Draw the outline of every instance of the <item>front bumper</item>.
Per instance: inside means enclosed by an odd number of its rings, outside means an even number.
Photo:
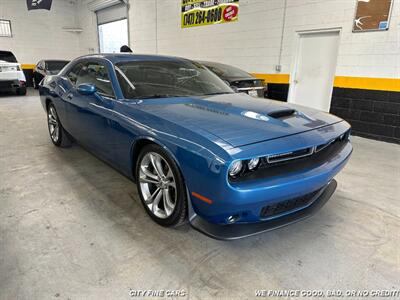
[[[16,79],[14,80],[0,80],[0,91],[14,91],[19,88],[25,87],[25,82]]]
[[[316,194],[312,200],[310,205],[300,210],[295,211],[292,213],[283,215],[283,216],[266,221],[254,223],[241,223],[229,225],[221,225],[210,223],[194,213],[190,219],[190,223],[193,228],[213,238],[221,240],[232,240],[246,237],[258,234],[279,228],[302,220],[311,216],[319,210],[330,198],[334,192],[337,186],[337,182],[333,180]]]

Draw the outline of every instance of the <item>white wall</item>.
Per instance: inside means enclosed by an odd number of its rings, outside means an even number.
[[[290,73],[292,61],[295,54],[296,40],[296,31],[337,27],[342,28],[337,70],[336,75],[345,76],[400,78],[400,0],[394,0],[389,30],[384,32],[352,33],[352,23],[355,11],[356,0],[287,0],[287,7],[281,60],[280,55],[281,38],[284,16],[284,0],[240,0],[239,21],[234,23],[182,29],[180,23],[180,10],[181,0],[130,0],[129,20],[130,28],[130,45],[136,53],[154,53],[180,56],[196,59],[213,60],[235,65],[250,72],[270,74],[276,73],[275,66],[281,61],[282,69],[281,73],[286,74]],[[14,26],[15,39],[0,38],[0,48],[4,48],[6,42],[24,62],[30,63],[42,57],[43,50],[51,57],[73,57],[89,53],[98,52],[98,39],[95,13],[89,11],[87,5],[91,0],[79,0],[75,6],[70,4],[68,0],[54,0],[52,11],[26,11],[26,4],[24,0],[0,0],[0,16],[15,19]],[[62,32],[60,28],[72,24],[81,27],[84,31],[79,34]]]
[[[73,1],[65,0],[53,0],[52,11],[42,10],[35,10],[27,11],[26,0],[0,0],[0,18],[10,19],[12,23],[13,38],[0,37],[0,50],[11,50],[16,56],[19,61],[24,64],[34,64],[41,59],[71,59],[75,57],[79,54],[79,42],[77,34],[62,30],[63,26],[72,27],[76,25],[76,6]]]
[[[77,26],[83,29],[83,32],[78,35],[79,51],[79,55],[83,55],[93,53],[97,53],[99,50],[98,42],[97,21],[96,14],[90,11],[87,6],[89,2],[94,0],[80,0],[77,4],[76,10],[77,22]]]
[[[181,56],[197,59],[213,60],[235,65],[251,72],[273,74],[279,61],[279,57],[284,10],[284,0],[240,0],[239,21],[235,23],[182,29],[180,25],[180,10],[181,0],[130,0],[130,27],[131,45],[137,53],[155,53]],[[287,6],[281,63],[282,67],[282,73],[290,73],[292,60],[294,55],[296,43],[295,31],[336,27],[341,27],[342,31],[336,75],[349,76],[400,78],[400,1],[395,0],[389,30],[384,32],[374,32],[352,33],[352,23],[355,11],[356,1],[350,0],[287,0]],[[157,23],[155,8],[157,2]]]

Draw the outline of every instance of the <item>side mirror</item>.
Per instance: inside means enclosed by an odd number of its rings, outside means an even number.
[[[95,85],[91,84],[87,84],[83,83],[85,84],[80,84],[77,89],[80,94],[85,95],[93,95],[97,90]]]

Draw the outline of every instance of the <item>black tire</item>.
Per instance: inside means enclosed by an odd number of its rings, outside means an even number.
[[[16,93],[18,95],[23,96],[27,94],[27,90],[26,87],[20,87],[22,88],[17,88]]]
[[[55,107],[53,103],[49,103],[48,107],[47,108],[47,119],[48,127],[50,138],[54,145],[58,147],[62,147],[65,148],[71,146],[71,140],[68,135],[68,134],[64,129],[58,117],[58,115]],[[53,116],[54,116],[56,121],[58,125],[58,134],[56,139],[52,132],[50,118],[51,112],[54,112]]]
[[[183,178],[175,162],[165,150],[159,146],[155,144],[149,144],[144,147],[140,153],[137,162],[135,169],[135,176],[137,184],[137,188],[139,196],[144,207],[149,216],[157,223],[162,226],[169,227],[176,227],[180,225],[184,224],[187,218],[187,200],[186,189]],[[140,167],[143,159],[146,155],[151,152],[160,155],[168,164],[173,174],[176,188],[176,197],[175,206],[170,216],[166,218],[161,218],[157,216],[150,210],[148,206],[145,202],[140,182],[139,180],[140,176]]]
[[[36,76],[33,76],[32,80],[34,89],[38,89],[39,87],[37,81]]]

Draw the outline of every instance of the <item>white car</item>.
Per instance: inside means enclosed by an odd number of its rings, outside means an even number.
[[[26,79],[21,66],[17,61],[15,57],[12,52],[8,51],[0,51],[0,92],[13,92],[19,95],[26,95]]]

